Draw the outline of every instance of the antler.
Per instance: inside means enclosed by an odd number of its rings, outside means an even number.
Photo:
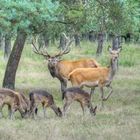
[[[59,53],[54,56],[56,57],[61,56],[70,52],[70,47],[69,47],[74,40],[73,38],[71,39],[68,38],[65,33],[63,33],[64,37],[65,37],[66,41],[65,49],[64,50],[59,52]]]
[[[37,54],[42,55],[47,58],[51,57],[48,53],[47,51],[43,52],[38,50],[36,46],[33,41],[32,39],[32,44],[35,50],[32,50]]]

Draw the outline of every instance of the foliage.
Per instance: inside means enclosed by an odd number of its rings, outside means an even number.
[[[22,29],[28,33],[33,32],[37,33],[40,32],[46,28],[47,22],[50,22],[56,20],[57,17],[55,15],[56,11],[58,8],[59,4],[58,2],[52,3],[51,0],[32,1],[26,0],[1,0],[0,11],[0,31],[4,31],[8,32],[12,30],[12,31],[16,31],[18,28]]]
[[[92,30],[96,31],[109,32],[115,34],[121,34],[129,32],[133,33],[134,32],[139,30],[140,28],[140,6],[139,1],[127,0],[121,1],[123,0],[105,0],[107,1],[101,0],[90,0],[87,6],[86,7],[86,19],[87,21],[85,25],[84,26],[83,30],[88,30],[88,31]]]

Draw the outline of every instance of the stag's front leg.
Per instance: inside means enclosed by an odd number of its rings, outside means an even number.
[[[61,92],[63,93],[65,90],[67,86],[67,80],[66,79],[62,79],[61,77],[60,81],[61,85]]]

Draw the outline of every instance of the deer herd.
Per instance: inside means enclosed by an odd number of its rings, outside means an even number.
[[[113,78],[117,70],[118,63],[118,59],[121,48],[118,48],[118,50],[113,50],[109,48],[110,57],[110,61],[109,66],[105,67],[103,67],[94,59],[82,59],[73,61],[71,60],[60,60],[61,56],[70,52],[70,46],[72,42],[72,40],[68,39],[64,50],[53,56],[49,55],[47,51],[42,51],[37,48],[34,42],[32,42],[33,47],[35,53],[44,56],[46,60],[47,58],[48,64],[48,68],[50,73],[52,77],[56,77],[60,82],[61,84],[62,100],[64,100],[63,112],[55,103],[52,95],[46,91],[41,89],[30,91],[28,99],[23,93],[17,92],[13,90],[5,88],[1,88],[0,91],[0,117],[2,117],[2,109],[4,105],[8,105],[8,108],[9,118],[12,119],[14,118],[14,112],[19,111],[21,115],[22,118],[26,118],[31,117],[35,118],[37,114],[38,110],[38,106],[41,104],[43,109],[44,117],[46,117],[46,108],[49,107],[54,111],[56,115],[60,117],[66,115],[66,112],[73,101],[76,101],[80,103],[83,113],[84,115],[86,106],[89,110],[90,114],[94,115],[95,117],[96,113],[97,106],[93,107],[91,99],[92,93],[94,93],[95,88],[98,87],[101,93],[101,106],[103,109],[104,105],[104,101],[105,101],[109,98],[113,91],[113,89],[111,85]],[[104,88],[106,87],[110,89],[108,96],[104,97]],[[87,87],[91,88],[91,92],[90,93],[82,89],[85,87]],[[67,82],[70,81],[73,87],[67,88]]]

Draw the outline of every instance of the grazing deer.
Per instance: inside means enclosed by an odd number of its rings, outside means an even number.
[[[57,116],[61,117],[62,115],[62,113],[59,107],[56,106],[54,102],[53,96],[46,91],[44,90],[34,90],[29,93],[30,103],[30,110],[33,117],[35,117],[35,113],[37,116],[38,106],[40,104],[42,104],[44,114],[44,118],[46,115],[46,108],[49,107],[55,112]]]
[[[96,115],[96,113],[97,105],[94,109],[91,103],[91,101],[90,94],[87,92],[83,90],[78,87],[70,87],[72,88],[67,88],[63,93],[63,100],[65,101],[64,103],[63,110],[64,116],[68,108],[71,104],[73,101],[77,101],[80,103],[83,113],[84,116],[85,108],[86,107],[88,107],[90,111],[90,112],[92,115]]]
[[[2,109],[6,103],[7,106],[8,104],[9,118],[12,119],[14,118],[14,112],[18,110],[23,118],[24,116],[25,118],[27,111],[27,106],[24,101],[24,100],[21,95],[21,94],[12,90],[4,88],[0,89],[0,115],[2,118]]]
[[[76,69],[69,74],[69,79],[71,82],[73,86],[78,86],[82,88],[83,86],[92,87],[92,89],[95,89],[95,87],[99,87],[101,92],[102,106],[103,108],[103,101],[107,100],[110,96],[112,94],[113,90],[111,86],[111,83],[115,74],[117,70],[117,65],[119,53],[121,49],[120,48],[117,50],[113,50],[110,48],[109,50],[111,55],[110,62],[110,66],[108,67],[89,68],[80,68]],[[111,89],[107,97],[105,99],[104,96],[104,87],[107,87]]]
[[[61,84],[61,88],[62,94],[67,86],[67,81],[69,73],[73,71],[74,69],[79,68],[84,68],[97,67],[99,66],[98,62],[94,59],[83,59],[72,61],[74,60],[63,60],[59,59],[65,54],[68,54],[70,52],[70,48],[69,47],[73,40],[71,40],[67,39],[66,45],[64,50],[59,52],[59,53],[53,56],[49,55],[47,51],[43,52],[38,50],[37,47],[36,47],[34,42],[32,42],[32,44],[35,50],[33,51],[37,54],[44,56],[48,61],[48,68],[52,77],[55,77],[59,79]]]

